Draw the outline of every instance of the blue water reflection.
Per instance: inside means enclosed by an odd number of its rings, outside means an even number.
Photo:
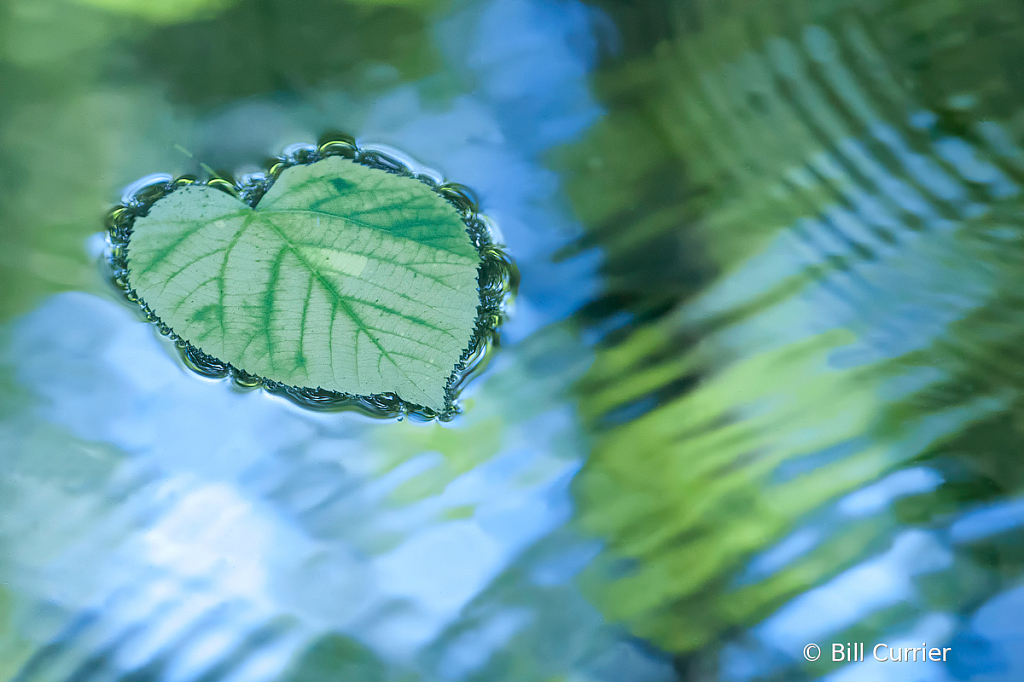
[[[27,397],[5,425],[0,576],[14,603],[14,639],[4,642],[17,679],[76,679],[91,670],[113,680],[131,672],[174,682],[214,678],[239,682],[279,679],[313,642],[327,634],[348,636],[384,664],[388,679],[506,679],[494,661],[510,653],[526,662],[522,680],[600,668],[586,679],[620,679],[624,667],[637,680],[669,680],[665,662],[623,641],[580,596],[571,579],[596,551],[594,542],[560,530],[573,513],[567,486],[585,450],[564,394],[588,355],[565,331],[544,331],[594,295],[597,279],[592,255],[554,267],[549,256],[580,232],[558,195],[559,178],[539,161],[546,151],[577,136],[601,113],[586,84],[598,50],[591,28],[600,15],[578,3],[503,0],[469,5],[436,21],[434,35],[457,93],[439,102],[431,80],[402,84],[361,99],[345,92],[318,91],[300,99],[249,98],[196,117],[155,95],[150,134],[167,148],[151,171],[197,161],[245,173],[253,160],[342,124],[365,144],[387,145],[474,187],[525,275],[503,350],[488,375],[466,393],[467,414],[448,426],[377,422],[357,415],[314,415],[270,396],[200,379],[183,369],[169,344],[103,285],[98,271],[92,293],[57,294],[7,329],[2,357]],[[558,373],[535,375],[549,354],[560,364]],[[114,169],[119,178],[137,172],[134,162]]]
[[[1015,681],[1024,678],[1019,581],[1024,504],[1005,458],[985,457],[985,431],[999,418],[1013,423],[1017,393],[1008,375],[1020,321],[1015,259],[1024,157],[1013,122],[973,116],[979,94],[958,92],[932,110],[898,82],[872,26],[855,9],[775,26],[775,8],[828,3],[752,3],[743,21],[686,23],[705,10],[688,1],[464,0],[425,8],[365,7],[363,3],[236,2],[178,26],[134,23],[96,0],[13,0],[0,10],[0,83],[16,95],[0,112],[0,158],[15,190],[3,195],[0,216],[14,259],[27,264],[19,290],[0,295],[20,313],[0,326],[0,681],[321,682]],[[103,280],[101,217],[125,185],[153,173],[201,172],[203,165],[243,175],[287,147],[339,128],[471,187],[495,221],[523,276],[501,349],[463,396],[465,413],[445,425],[313,412],[189,372],[167,341]],[[350,21],[291,62],[201,63],[241,81],[229,94],[202,91],[208,75],[194,68],[215,45],[174,56],[155,48],[232,28],[218,11],[260,28],[314,10]],[[800,650],[865,633],[894,647],[951,646],[951,658],[908,665],[869,662],[808,666]],[[361,53],[319,66],[316,50],[362,41]],[[873,3],[871,7],[980,8],[985,3]],[[644,36],[630,35],[628,17],[641,17]]]

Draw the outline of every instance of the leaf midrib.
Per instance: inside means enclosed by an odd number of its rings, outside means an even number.
[[[344,308],[348,315],[367,336],[380,352],[412,385],[417,385],[408,374],[395,360],[374,335],[370,333],[371,328],[366,325],[362,318],[352,307],[344,296],[305,259],[299,250],[279,227],[270,220],[266,220],[265,222],[280,238],[312,276],[316,277],[323,287],[334,296],[338,305]],[[432,326],[424,321],[409,317],[396,312],[395,314],[428,327],[445,333],[455,338],[450,332]],[[358,369],[359,359],[356,355],[354,366]],[[378,369],[379,371],[380,360],[378,360]],[[333,332],[329,336],[333,339]],[[331,351],[333,359],[333,347]]]

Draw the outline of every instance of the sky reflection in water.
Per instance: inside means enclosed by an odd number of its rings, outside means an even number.
[[[8,464],[3,487],[3,582],[13,590],[17,628],[28,640],[10,643],[12,662],[28,658],[27,679],[63,679],[98,663],[112,675],[149,669],[158,678],[181,682],[219,672],[234,682],[275,679],[320,635],[340,632],[359,641],[394,674],[417,671],[426,679],[468,679],[519,633],[532,628],[561,650],[544,660],[520,644],[519,655],[537,658],[531,679],[599,665],[595,679],[618,679],[623,667],[650,680],[669,679],[666,664],[623,642],[580,597],[570,579],[595,551],[594,543],[560,529],[572,513],[567,487],[583,452],[564,394],[573,375],[570,363],[554,378],[530,377],[529,358],[564,339],[559,356],[580,367],[588,353],[563,332],[536,333],[579,307],[596,287],[593,256],[554,267],[549,255],[578,232],[557,195],[559,179],[537,161],[545,151],[578,135],[601,111],[588,94],[586,79],[598,49],[588,36],[595,13],[578,4],[505,0],[473,6],[437,22],[433,32],[448,65],[477,86],[442,108],[425,101],[420,84],[408,83],[360,102],[343,93],[315,92],[310,99],[250,98],[220,108],[189,128],[166,100],[152,100],[154,120],[206,164],[243,168],[281,144],[313,141],[322,129],[345,124],[363,143],[391,145],[456,180],[469,180],[525,272],[515,317],[505,330],[507,346],[486,378],[468,391],[469,413],[447,427],[378,422],[355,415],[317,415],[265,395],[199,379],[183,369],[165,340],[99,284],[93,293],[58,294],[10,327],[3,358],[30,397],[4,426]],[[465,432],[462,462],[416,443],[445,437],[449,428]],[[518,572],[529,588],[499,585]],[[548,537],[553,549],[526,559]]]
[[[574,498],[573,486],[600,442],[646,448],[626,428],[669,402],[651,391],[606,424],[573,402],[573,388],[600,359],[615,364],[616,332],[642,317],[626,304],[584,330],[572,316],[625,280],[659,278],[647,252],[633,274],[609,270],[614,247],[556,255],[585,233],[565,188],[604,163],[596,152],[567,171],[556,158],[566,145],[582,146],[623,94],[592,78],[602,56],[613,62],[624,48],[610,17],[577,1],[480,0],[429,13],[422,69],[367,59],[353,66],[352,87],[299,82],[211,102],[183,103],[170,65],[151,66],[169,81],[124,78],[140,55],[115,53],[62,108],[15,102],[0,149],[18,161],[23,184],[9,201],[23,221],[100,259],[100,217],[122,186],[153,172],[195,172],[200,162],[245,173],[264,157],[339,127],[366,144],[386,145],[473,188],[517,261],[523,278],[501,352],[464,395],[466,413],[446,426],[383,422],[352,414],[313,414],[268,395],[198,378],[183,368],[170,345],[103,281],[102,267],[76,270],[39,244],[25,250],[32,309],[0,327],[0,386],[5,392],[0,430],[0,680],[302,681],[338,674],[343,679],[562,682],[665,682],[686,678],[687,663],[630,634],[592,596],[644,563],[607,557],[607,544],[654,546],[652,565],[694,539],[661,527],[659,491],[611,487],[606,506],[624,514],[655,508],[612,542],[581,532],[576,516],[603,513]],[[1021,587],[996,590],[959,612],[929,602],[928,578],[981,574],[960,564],[979,542],[1019,536],[1024,514],[1019,497],[964,504],[928,523],[910,523],[893,510],[950,483],[951,468],[914,458],[951,435],[1010,409],[1013,396],[997,391],[907,419],[883,438],[872,430],[887,408],[953,376],[941,363],[908,364],[887,375],[858,371],[934,346],[1000,290],[999,233],[984,245],[963,241],[963,224],[983,221],[1017,199],[1019,185],[962,138],[944,133],[936,113],[918,107],[906,120],[885,121],[841,61],[831,32],[812,24],[795,41],[773,37],[702,83],[709,101],[733,87],[762,87],[773,67],[830,135],[828,148],[786,165],[776,199],[835,190],[813,218],[801,215],[667,316],[681,330],[701,330],[706,372],[696,386],[724,384],[729,417],[751,430],[778,413],[791,418],[737,467],[779,455],[751,493],[760,502],[839,463],[852,481],[747,553],[701,593],[715,618],[725,598],[771,581],[839,538],[873,536],[839,571],[818,576],[774,612],[726,632],[705,647],[718,679],[929,680],[1014,681],[1024,676]],[[955,661],[918,667],[856,665],[800,670],[799,650],[905,606],[909,610],[884,632],[892,646],[952,643]],[[852,242],[872,253],[769,305],[758,300],[764,293],[850,256]],[[776,144],[743,129],[732,172],[756,186],[761,158],[743,154]],[[837,100],[864,119],[864,135],[852,135],[803,69],[813,61]],[[722,369],[774,357],[776,383],[762,392]],[[5,57],[30,73],[69,61],[45,45]],[[1020,155],[1000,124],[984,120],[978,127],[992,159]],[[791,374],[776,351],[839,331],[845,343],[812,348]],[[729,550],[730,529],[763,511],[753,503],[712,520],[724,539],[706,554]],[[14,12],[27,27],[59,22],[64,3]],[[718,501],[698,486],[675,510],[698,516]],[[791,397],[827,381],[810,413],[784,411]],[[84,46],[115,24],[89,13],[78,34]],[[612,179],[607,199],[629,182],[658,184],[658,174]],[[672,68],[662,68],[665,90],[685,103]],[[679,414],[699,421],[719,407],[710,403]],[[678,462],[681,479],[715,462]],[[658,464],[653,458],[631,463],[622,478]],[[717,320],[746,305],[753,311],[725,325]],[[653,599],[638,581],[626,601]],[[667,588],[654,610],[678,607]],[[695,550],[688,560],[698,574],[707,557]],[[716,482],[728,486],[733,469],[724,465]],[[666,570],[662,584],[693,577]],[[73,187],[55,201],[52,183]],[[176,28],[155,29],[154,46]],[[930,139],[925,150],[909,129]]]

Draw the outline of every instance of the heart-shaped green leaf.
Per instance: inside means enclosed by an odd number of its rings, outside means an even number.
[[[254,208],[218,189],[200,185],[183,186],[157,201],[145,216],[136,218],[128,245],[128,283],[161,321],[199,350],[245,371],[283,384],[365,396],[393,392],[405,401],[441,412],[447,408],[447,384],[473,335],[480,301],[476,280],[481,258],[458,211],[423,182],[332,156],[312,164],[294,166],[284,171]]]

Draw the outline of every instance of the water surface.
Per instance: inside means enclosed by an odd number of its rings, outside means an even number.
[[[0,680],[406,681],[667,682],[674,680],[1017,680],[1024,671],[1024,636],[1014,616],[1022,601],[1020,424],[1021,244],[1023,11],[1010,0],[777,0],[771,2],[470,0],[446,3],[325,0],[147,3],[124,0],[11,0],[0,7],[0,178],[0,601]],[[522,272],[519,294],[494,359],[462,396],[463,415],[444,425],[311,412],[271,395],[196,376],[108,281],[102,219],[131,183],[153,174],[252,173],[270,156],[336,131],[391,149],[474,189]],[[803,645],[834,641],[951,647],[950,661],[911,666],[803,660]]]

